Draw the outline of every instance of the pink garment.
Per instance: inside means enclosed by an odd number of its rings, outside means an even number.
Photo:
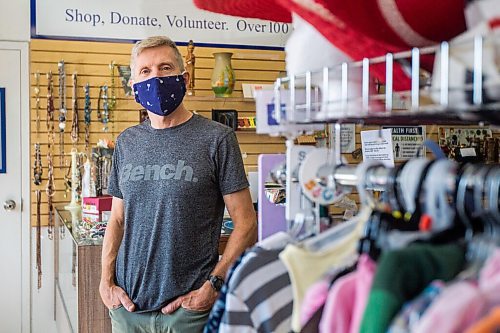
[[[325,333],[358,333],[361,322],[375,273],[376,265],[369,256],[363,254],[360,257],[356,271],[338,279],[334,286],[330,289],[319,327],[320,332]]]
[[[306,324],[318,309],[323,305],[324,305],[327,298],[330,286],[330,282],[326,280],[321,280],[317,282],[308,289],[303,301],[301,312],[301,316],[300,320],[302,328]]]
[[[458,282],[446,288],[431,305],[417,325],[415,331],[417,333],[437,332],[444,333],[454,333],[462,332],[469,327],[475,322],[480,319],[482,315],[492,307],[500,304],[500,250],[496,250],[486,262],[480,273],[479,282],[476,284],[466,281]]]

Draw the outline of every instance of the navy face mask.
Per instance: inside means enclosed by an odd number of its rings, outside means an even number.
[[[155,114],[162,116],[166,116],[175,111],[180,104],[181,104],[186,92],[185,82],[182,74],[178,75],[161,77],[156,77],[134,84],[133,88],[135,96],[135,100],[145,108]]]

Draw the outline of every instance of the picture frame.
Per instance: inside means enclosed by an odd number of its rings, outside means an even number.
[[[6,113],[5,92],[5,88],[0,88],[0,174],[6,173]]]
[[[228,109],[212,109],[212,120],[223,124],[231,128],[235,131],[238,129],[238,113],[236,110]]]

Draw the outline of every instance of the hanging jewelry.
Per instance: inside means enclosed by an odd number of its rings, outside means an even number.
[[[110,89],[111,87],[111,95],[109,103],[109,111],[111,111],[115,109],[116,105],[116,99],[115,80],[115,66],[116,66],[114,61],[113,60],[110,64],[111,84]]]
[[[84,116],[85,130],[85,149],[88,155],[89,152],[90,138],[91,111],[92,113],[91,105],[89,84],[87,83],[84,88],[85,96]]]
[[[33,176],[34,176],[33,180],[34,184],[38,186],[42,183],[42,179],[43,169],[41,159],[41,152],[40,145],[39,143],[35,143],[35,157],[33,169]]]
[[[49,150],[53,147],[55,139],[54,126],[54,112],[55,112],[53,92],[53,78],[52,73],[50,70],[47,76],[48,82],[47,105],[47,111],[46,124],[48,136],[48,140]]]
[[[50,150],[47,155],[48,171],[48,177],[46,189],[46,193],[48,198],[47,203],[48,201],[48,238],[52,240],[54,232],[54,226],[53,203],[53,197],[55,193],[54,178],[53,172],[54,172],[52,156]]]
[[[42,271],[41,248],[41,190],[35,190],[36,206],[36,266],[38,278],[37,285],[37,289],[40,289],[42,286]]]
[[[108,131],[109,111],[108,90],[108,85],[104,85],[99,88],[101,89],[100,90],[98,100],[98,105],[97,116],[99,121],[104,125],[103,127],[103,131],[106,132]],[[101,100],[103,109],[101,113]]]
[[[41,191],[36,189],[35,193],[36,201],[36,266],[38,278],[37,288],[40,289],[42,286],[42,271],[41,248]]]
[[[39,133],[40,127],[40,74],[38,70],[34,75],[35,79],[35,89],[34,87],[35,99],[36,119],[36,128],[37,138]]]
[[[71,139],[74,147],[77,143],[78,145],[79,137],[79,125],[78,106],[77,85],[77,75],[75,72],[72,76],[73,81],[73,85],[72,94],[73,95],[72,102],[72,120]]]
[[[53,167],[52,152],[54,144],[55,135],[54,130],[54,114],[53,85],[53,78],[52,73],[50,70],[47,76],[48,83],[47,104],[47,113],[46,122],[48,137],[47,166],[48,164],[48,176],[46,188],[46,192],[48,197],[48,238],[52,240],[53,238],[53,234],[54,222],[52,198],[53,198],[55,191],[53,175]]]
[[[63,195],[65,199],[66,197],[67,199],[67,195],[71,190],[71,169],[72,167],[70,162],[68,168],[67,166],[67,171],[64,176],[64,180],[65,190]]]
[[[65,101],[66,101],[66,83],[65,64],[63,60],[58,63],[59,79],[59,128],[60,138],[59,142],[60,154],[60,168],[63,168],[65,164],[64,139],[64,133],[66,125],[66,113],[67,113]]]
[[[40,146],[39,142],[34,144],[35,152],[35,157],[33,169],[34,175],[33,181],[35,185],[40,185],[42,181],[42,175],[43,171],[41,161],[41,157]],[[40,73],[37,71],[35,74],[35,86],[34,90],[35,94],[36,121],[36,126],[37,142],[38,140],[40,123]]]

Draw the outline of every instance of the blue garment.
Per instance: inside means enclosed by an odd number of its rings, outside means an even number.
[[[221,290],[218,298],[216,302],[215,302],[209,315],[208,321],[204,329],[203,333],[209,333],[218,332],[219,327],[225,310],[227,291],[228,293],[228,284],[234,272],[241,262],[246,253],[243,253],[233,264],[228,273],[226,277],[225,282]]]

